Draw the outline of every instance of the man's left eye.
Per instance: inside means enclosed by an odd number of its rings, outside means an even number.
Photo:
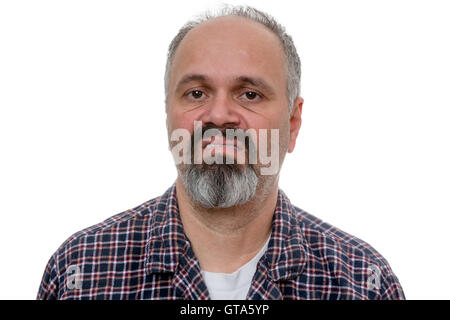
[[[242,96],[246,96],[244,97],[248,100],[255,100],[261,97],[260,96],[258,93],[257,93],[253,91],[249,91],[245,92]]]

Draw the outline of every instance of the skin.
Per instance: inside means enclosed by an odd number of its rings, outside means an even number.
[[[278,128],[280,136],[280,168],[286,152],[293,152],[301,123],[301,115],[303,100],[300,96],[295,100],[292,113],[288,109],[285,56],[279,39],[263,25],[241,17],[219,17],[201,24],[189,32],[182,41],[175,54],[170,75],[169,90],[167,100],[167,127],[169,135],[174,129],[181,128],[187,129],[192,135],[194,120],[220,127],[236,127],[245,130],[252,128],[256,130]],[[202,269],[206,271],[228,273],[233,272],[253,258],[262,247],[270,234],[277,197],[279,173],[272,176],[263,176],[257,188],[257,195],[245,204],[225,209],[206,209],[192,202],[178,177],[176,184],[181,221]],[[246,78],[260,80],[251,82]]]

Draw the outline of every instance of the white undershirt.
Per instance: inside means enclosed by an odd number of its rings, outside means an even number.
[[[266,251],[270,237],[270,235],[265,244],[252,260],[251,260],[234,272],[229,274],[227,273],[220,273],[204,271],[202,269],[201,273],[206,284],[211,298],[213,300],[245,300],[251,285],[251,282],[256,270],[257,265],[260,259]]]

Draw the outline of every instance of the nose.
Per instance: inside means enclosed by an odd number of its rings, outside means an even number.
[[[240,119],[237,113],[233,103],[232,99],[225,94],[221,94],[219,93],[212,99],[208,105],[206,111],[202,115],[201,121],[202,121],[204,125],[212,125],[218,127],[234,127],[239,125]]]

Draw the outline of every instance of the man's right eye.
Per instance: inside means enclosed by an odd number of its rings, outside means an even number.
[[[194,90],[188,93],[188,97],[190,97],[196,100],[197,100],[203,97],[204,95],[204,93],[202,91],[198,90]]]

